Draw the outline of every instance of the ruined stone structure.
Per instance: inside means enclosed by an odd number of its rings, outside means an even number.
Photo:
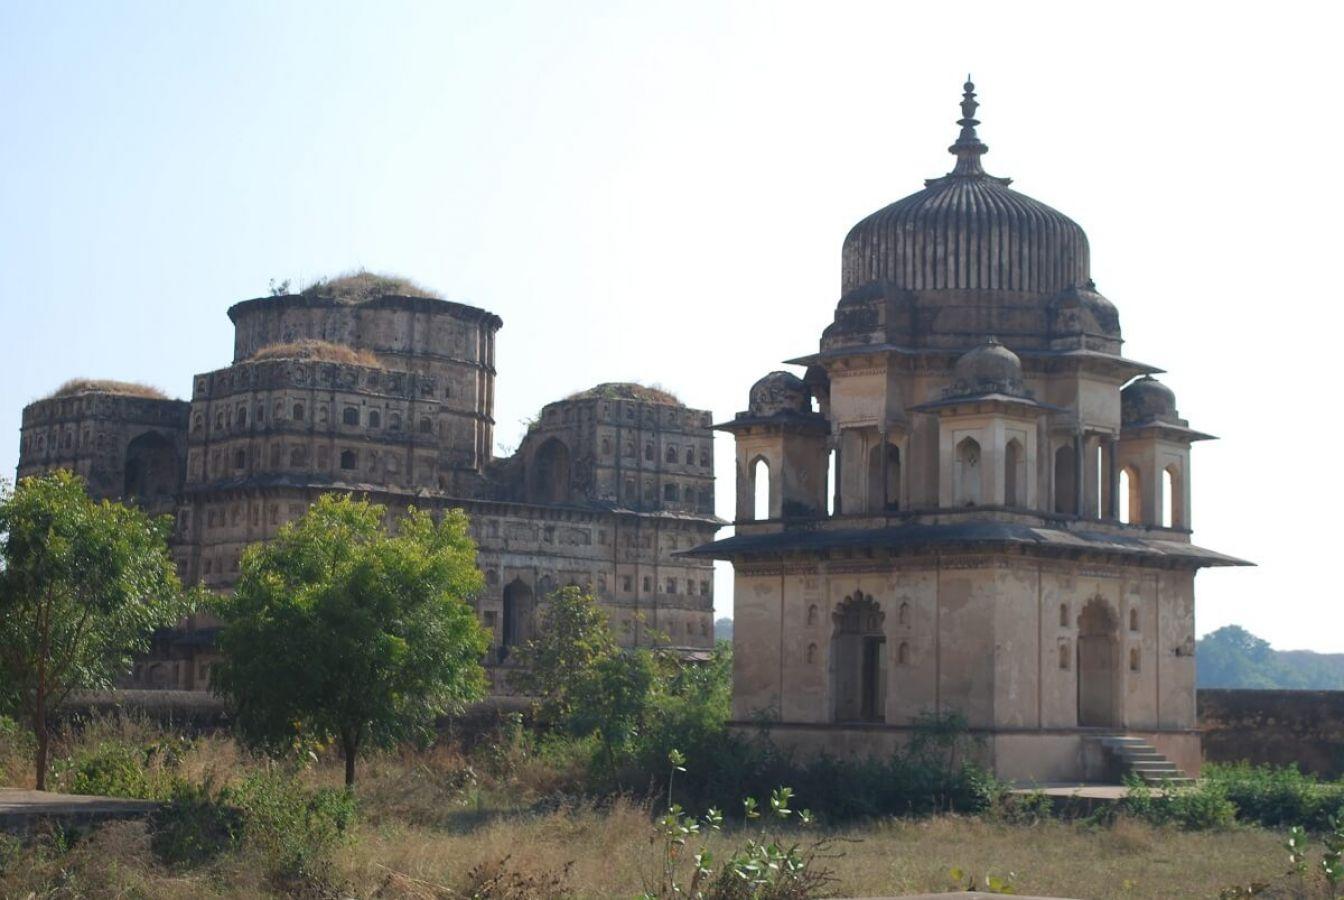
[[[483,310],[429,296],[407,284],[361,275],[317,285],[304,293],[246,300],[228,310],[236,333],[233,363],[195,378],[190,404],[118,382],[76,382],[23,410],[19,478],[61,466],[81,473],[95,496],[131,500],[177,517],[173,548],[183,580],[226,592],[234,583],[245,546],[268,539],[325,491],[351,491],[386,505],[394,516],[412,505],[429,510],[462,507],[470,517],[487,588],[474,602],[495,643],[489,662],[499,688],[512,648],[533,633],[538,603],[564,584],[591,587],[610,614],[619,639],[628,646],[647,645],[656,633],[683,648],[712,647],[712,564],[674,555],[712,539],[715,530],[710,415],[681,405],[672,394],[632,384],[604,384],[546,406],[511,458],[493,459],[495,340],[502,320]],[[203,615],[156,639],[154,652],[135,666],[135,686],[204,688],[213,659],[214,622]]]
[[[1099,777],[1108,769],[1101,735],[1125,732],[1142,737],[1193,775],[1199,767],[1194,658],[1194,574],[1199,567],[1240,562],[1191,544],[1190,447],[1205,436],[1179,417],[1173,393],[1151,377],[1159,369],[1122,357],[1118,312],[1091,281],[1087,238],[1078,224],[984,172],[973,85],[966,84],[953,171],[858,223],[843,242],[840,302],[815,354],[790,361],[805,373],[773,372],[752,386],[747,410],[718,427],[736,437],[737,534],[693,552],[735,564],[734,715],[746,727],[769,717],[776,740],[804,750],[881,755],[902,744],[922,715],[957,713],[983,738],[987,762],[1003,778],[1045,781]]]

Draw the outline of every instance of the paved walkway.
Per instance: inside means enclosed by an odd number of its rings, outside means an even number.
[[[0,830],[25,830],[38,821],[45,819],[56,819],[73,824],[87,824],[103,820],[144,816],[158,808],[159,804],[153,801],[66,794],[0,787]]]
[[[1015,788],[1010,793],[1021,795],[1030,795],[1038,792],[1050,797],[1117,801],[1127,796],[1129,789],[1122,785],[1087,783],[1047,783],[1038,785]]]

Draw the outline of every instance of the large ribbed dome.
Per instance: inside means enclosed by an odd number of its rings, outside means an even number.
[[[958,157],[956,167],[947,176],[927,181],[925,189],[900,200],[865,218],[850,231],[843,244],[842,293],[876,282],[914,291],[981,289],[1052,294],[1068,288],[1086,285],[1090,279],[1088,243],[1083,229],[1063,214],[1007,187],[1011,179],[988,176],[980,165],[980,158],[988,149],[976,136],[974,85],[967,81],[962,105],[961,134],[949,151]]]

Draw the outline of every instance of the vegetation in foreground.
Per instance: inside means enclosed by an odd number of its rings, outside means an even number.
[[[70,723],[56,734],[53,788],[168,799],[163,812],[148,822],[116,822],[86,833],[46,831],[24,843],[0,837],[0,896],[236,897],[266,895],[501,898],[670,896],[670,882],[689,888],[697,852],[707,851],[715,873],[756,845],[807,858],[806,892],[754,894],[774,897],[855,896],[992,887],[1024,893],[1082,897],[1214,897],[1233,889],[1270,897],[1329,896],[1322,862],[1325,834],[1303,832],[1305,870],[1297,875],[1285,843],[1290,830],[1236,822],[1201,829],[1145,821],[1139,808],[1105,819],[1062,820],[1033,799],[997,796],[977,814],[878,815],[795,824],[801,810],[824,799],[798,792],[783,801],[791,816],[776,816],[769,793],[757,797],[760,819],[744,819],[741,797],[724,797],[721,826],[703,828],[705,808],[685,800],[677,779],[694,780],[706,766],[689,757],[672,782],[671,802],[695,810],[702,827],[680,844],[670,843],[667,788],[649,798],[598,791],[601,750],[593,739],[537,735],[509,719],[473,742],[370,753],[354,792],[343,789],[343,763],[335,751],[279,761],[251,755],[228,735],[181,736],[134,717]],[[1223,770],[1217,776],[1246,794],[1268,794],[1270,785],[1292,782],[1279,809],[1286,814],[1318,807],[1344,788],[1247,768]],[[8,784],[31,784],[24,730],[0,724],[0,770]],[[710,897],[754,896],[723,891],[702,879],[697,887]],[[666,876],[671,852],[676,873]]]

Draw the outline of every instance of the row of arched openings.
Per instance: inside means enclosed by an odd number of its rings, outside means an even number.
[[[902,463],[900,447],[884,442],[871,447],[868,457],[868,512],[899,509],[902,479]],[[756,458],[749,468],[752,502],[752,519],[759,521],[771,518],[770,503],[772,472],[768,461],[762,456]],[[827,515],[835,515],[838,490],[838,453],[832,449],[828,454],[826,470],[825,498]]]

